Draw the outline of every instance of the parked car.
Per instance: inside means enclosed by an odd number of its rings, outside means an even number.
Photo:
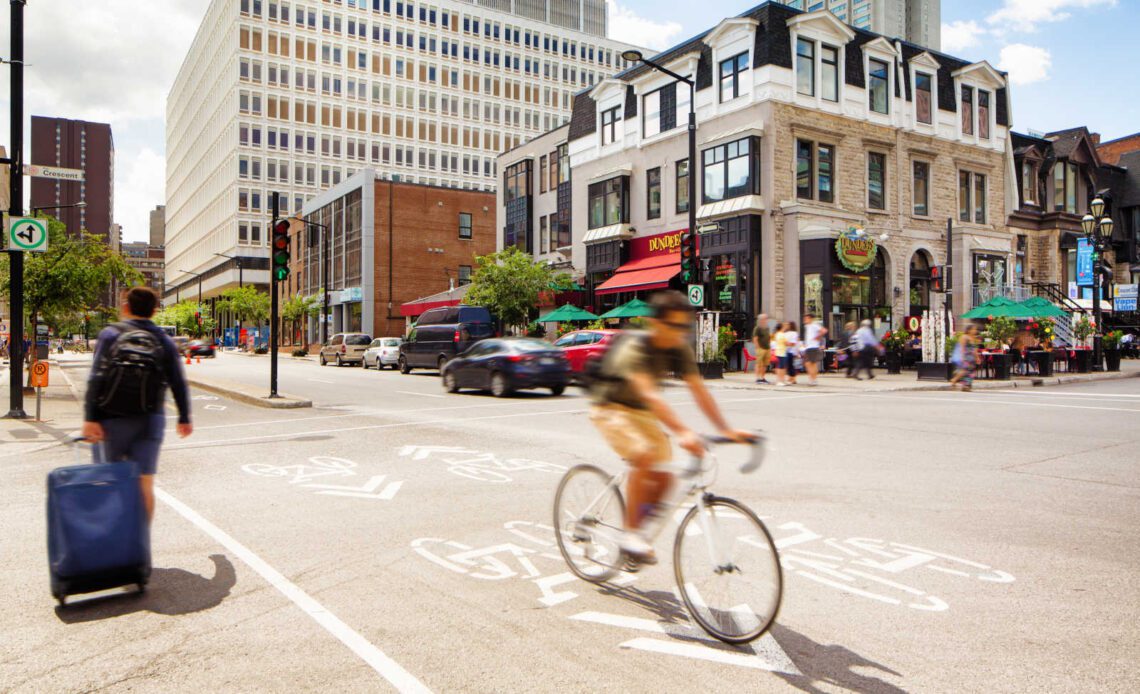
[[[399,345],[403,342],[403,338],[395,337],[375,338],[363,355],[361,362],[363,368],[376,367],[378,370],[388,366],[397,368],[399,353]]]
[[[338,366],[360,363],[365,352],[373,341],[369,335],[362,333],[336,333],[321,349],[319,353],[319,361],[322,367],[332,360]]]
[[[602,330],[585,330],[568,333],[554,342],[554,346],[561,348],[568,359],[573,377],[577,378],[584,372],[586,365],[590,360],[602,358],[615,337],[622,331],[611,329]]]
[[[200,340],[194,340],[187,343],[185,350],[186,355],[192,357],[216,357],[215,345],[211,342]]]
[[[443,386],[446,390],[453,393],[465,388],[488,390],[497,397],[504,397],[519,389],[549,388],[555,396],[562,395],[569,381],[570,375],[569,363],[563,351],[544,341],[530,338],[499,339],[482,339],[442,367]]]
[[[187,349],[190,342],[190,338],[185,336],[176,336],[172,338],[180,354],[185,355]]]
[[[414,368],[437,368],[442,370],[444,364],[479,341],[493,336],[495,332],[494,322],[489,311],[482,307],[461,305],[431,309],[424,312],[399,348],[398,364],[402,373],[407,374]]]

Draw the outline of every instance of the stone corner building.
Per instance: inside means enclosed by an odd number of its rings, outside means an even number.
[[[826,11],[806,13],[767,2],[651,59],[695,81],[698,163],[687,162],[688,88],[646,65],[630,68],[577,95],[566,141],[572,178],[571,244],[563,253],[593,293],[598,310],[650,289],[679,286],[675,236],[688,226],[688,204],[696,205],[708,308],[722,312],[722,319],[747,330],[758,312],[797,322],[805,311],[821,315],[833,331],[847,321],[874,318],[881,333],[942,302],[931,290],[931,267],[946,264],[946,227],[954,224],[954,309],[958,314],[973,306],[972,285],[1001,281],[1015,251],[1006,225],[1011,161],[1008,146],[1010,114],[1007,78],[985,62],[971,63],[843,24]],[[510,240],[539,255],[532,236],[515,233]],[[687,176],[697,175],[697,200],[687,200]]]

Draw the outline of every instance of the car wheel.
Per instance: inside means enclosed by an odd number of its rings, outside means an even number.
[[[338,354],[335,360],[335,363],[338,368],[343,366],[342,358]]]
[[[327,365],[327,362],[323,353],[321,353],[319,357],[319,361],[321,367]]]
[[[409,374],[412,370],[404,356],[400,356],[398,361],[398,365],[399,369],[402,374]]]
[[[501,372],[494,372],[491,378],[491,391],[493,396],[500,398],[505,397],[511,394],[511,390],[506,376]]]
[[[437,366],[438,370],[442,373],[443,369],[447,362],[447,358],[442,356],[438,358]]]
[[[365,370],[369,368],[368,366],[367,359],[366,357],[362,357],[361,361],[361,365],[364,370],[365,368]]]
[[[443,386],[448,393],[457,393],[459,389],[456,378],[453,372],[448,372],[443,375]]]
[[[564,385],[559,385],[551,388],[552,396],[560,396],[564,393],[566,386]]]

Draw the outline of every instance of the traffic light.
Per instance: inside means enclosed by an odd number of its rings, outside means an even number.
[[[943,292],[944,288],[943,275],[941,266],[931,266],[930,271],[931,289],[935,292]]]
[[[199,326],[201,326],[201,316],[200,312],[196,311],[194,315],[195,321],[195,323]]]
[[[681,281],[686,284],[697,283],[695,236],[692,230],[686,230],[681,233],[680,246]]]
[[[290,256],[289,251],[289,236],[290,222],[286,219],[280,219],[274,222],[272,230],[272,267],[273,279],[279,282],[283,281],[288,277]]]

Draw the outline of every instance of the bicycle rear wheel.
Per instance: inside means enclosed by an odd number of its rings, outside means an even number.
[[[766,527],[748,507],[732,499],[710,496],[702,500],[708,512],[707,523],[700,516],[700,503],[691,508],[679,525],[674,547],[674,570],[680,594],[689,612],[701,627],[715,638],[730,643],[745,643],[762,635],[775,620],[782,598],[782,574],[776,547]]]
[[[554,503],[554,527],[558,547],[570,570],[581,579],[597,583],[607,580],[617,574],[622,561],[619,540],[622,532],[625,510],[624,501],[617,485],[611,485],[613,476],[592,465],[578,465],[566,472],[558,486]]]

